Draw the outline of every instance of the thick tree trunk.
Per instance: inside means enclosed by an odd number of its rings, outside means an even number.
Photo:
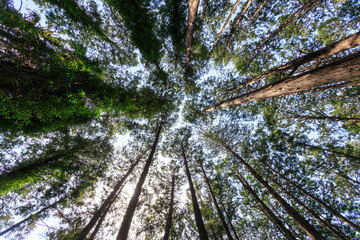
[[[229,90],[239,89],[243,87],[254,83],[264,78],[275,75],[281,72],[284,72],[291,69],[293,73],[299,66],[312,61],[320,61],[324,59],[339,53],[346,50],[356,47],[360,45],[360,31],[350,36],[327,46],[311,53],[305,55],[299,58],[293,60],[284,65],[263,73],[247,81],[243,84],[230,88]]]
[[[261,164],[262,162],[263,164],[277,175],[289,183],[301,192],[320,205],[326,209],[331,213],[338,218],[343,222],[348,225],[356,231],[360,232],[360,227],[356,224],[351,221],[347,218],[342,215],[322,201],[305,190],[298,185],[294,183],[290,180],[277,171],[271,167],[266,163],[265,162],[260,160]]]
[[[294,77],[284,79],[269,85],[262,87],[238,97],[227,100],[205,110],[204,112],[208,112],[223,108],[247,103],[273,97],[280,97],[284,95],[288,95],[297,94],[298,92],[307,90],[344,81],[355,81],[359,82],[360,70],[360,54],[354,54],[322,67],[313,70]]]
[[[1,232],[0,231],[0,236],[2,236],[7,233],[12,231],[19,227],[24,223],[34,218],[35,218],[42,213],[51,208],[56,207],[56,205],[60,203],[66,199],[64,198],[61,199],[46,207],[31,215],[19,222],[13,225],[7,229]]]
[[[150,153],[143,170],[136,186],[132,197],[130,201],[125,214],[118,234],[116,239],[119,240],[126,240],[128,236],[129,231],[131,224],[139,198],[141,191],[147,175],[154,156],[157,145],[160,137],[160,133],[162,128],[163,122],[161,122],[158,128],[152,148]]]
[[[200,240],[209,240],[208,235],[205,228],[204,222],[203,222],[199,206],[195,191],[195,189],[192,180],[185,153],[182,143],[180,143],[181,149],[185,167],[186,173],[188,179],[191,195],[193,207],[195,218],[196,224],[198,229]]]
[[[111,206],[111,204],[108,204],[107,208],[105,210],[102,214],[96,225],[95,229],[94,230],[91,234],[89,238],[86,240],[94,240],[95,237],[100,229],[101,226]]]
[[[279,218],[275,216],[275,215],[270,209],[259,197],[256,193],[251,187],[245,179],[240,173],[241,172],[237,172],[237,174],[235,174],[245,189],[251,194],[262,210],[279,229],[284,235],[287,239],[291,239],[296,240],[296,237],[291,233],[289,229],[287,229]]]
[[[174,204],[175,185],[175,170],[172,175],[171,192],[170,196],[169,211],[168,211],[164,235],[163,240],[168,240],[170,235],[170,231],[172,226],[172,219]]]
[[[204,176],[205,181],[207,185],[212,199],[214,203],[216,209],[218,213],[220,219],[222,223],[224,229],[229,240],[233,240],[233,238],[231,234],[230,230],[226,222],[223,214],[221,209],[220,208],[218,202],[214,193],[212,189],[203,166],[201,162],[200,165],[202,172]]]
[[[199,3],[201,1],[197,0],[189,0],[189,4],[188,21],[188,25],[186,37],[186,67],[185,71],[187,72],[189,68],[191,52],[191,49],[193,34],[195,26],[195,21],[197,14]]]
[[[105,200],[98,210],[96,211],[94,215],[89,222],[84,228],[77,239],[78,240],[82,240],[86,239],[87,236],[91,230],[102,216],[106,217],[104,216],[108,213],[107,212],[115,200],[117,195],[121,192],[119,191],[125,182],[127,178],[132,172],[139,162],[140,162],[142,155],[131,165],[131,166],[126,173],[115,186],[113,190]]]
[[[324,238],[307,220],[303,217],[292,207],[267,183],[261,176],[261,175],[256,172],[256,170],[251,167],[248,163],[232,150],[229,146],[224,143],[220,141],[217,141],[227,150],[244,165],[253,176],[258,180],[268,193],[272,195],[273,197],[284,209],[301,227],[308,235],[314,239],[319,240],[325,239]]]

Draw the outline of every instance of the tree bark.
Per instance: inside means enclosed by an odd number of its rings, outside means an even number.
[[[222,223],[224,229],[229,240],[233,240],[233,238],[231,234],[230,230],[226,222],[223,214],[222,211],[219,206],[218,202],[214,193],[211,187],[210,183],[208,179],[202,163],[200,163],[200,165],[202,172],[204,176],[205,181],[208,187],[210,194],[211,197],[214,203],[216,209],[218,213],[220,219]]]
[[[213,106],[205,110],[204,112],[208,112],[223,108],[247,103],[268,98],[277,97],[288,95],[296,94],[301,91],[310,90],[310,89],[327,85],[333,84],[344,81],[355,81],[359,82],[360,68],[360,54],[356,53],[344,58],[329,64],[299,75],[294,77],[287,78],[257,89],[244,95],[227,100]]]
[[[105,200],[98,210],[95,213],[89,222],[84,228],[78,237],[77,240],[82,240],[86,239],[87,236],[98,220],[104,215],[104,218],[111,206],[114,202],[116,198],[116,196],[121,192],[119,191],[125,182],[128,176],[129,176],[140,161],[143,154],[141,154],[141,156],[134,162],[126,173],[115,186],[113,190]]]
[[[284,72],[288,70],[292,69],[293,73],[299,66],[312,61],[320,61],[324,59],[339,53],[346,50],[356,47],[360,45],[360,31],[350,36],[327,46],[311,53],[305,55],[299,58],[293,60],[289,62],[284,65],[263,73],[247,81],[243,84],[230,88],[229,90],[239,89],[243,87],[254,83],[264,78],[275,75],[281,72]]]
[[[169,210],[167,216],[166,224],[165,228],[165,232],[164,235],[163,240],[168,240],[170,235],[170,231],[172,226],[172,218],[174,205],[174,201],[175,185],[175,170],[172,175],[172,179],[170,199]]]
[[[348,225],[356,231],[360,232],[360,228],[359,226],[348,219],[341,214],[336,211],[321,200],[311,194],[302,188],[298,185],[294,183],[290,180],[271,167],[266,163],[264,161],[260,160],[261,163],[263,164],[277,175],[289,183],[301,192],[320,205],[326,209],[343,222]]]
[[[351,118],[335,117],[331,117],[317,116],[299,115],[291,115],[286,117],[292,118],[296,118],[310,120],[320,120],[337,121],[354,122],[360,122],[360,118]]]
[[[180,143],[181,149],[185,167],[186,173],[188,179],[191,195],[193,207],[195,218],[196,224],[198,229],[200,240],[209,240],[208,235],[205,228],[204,222],[203,222],[199,206],[195,191],[195,189],[192,180],[186,157],[184,148],[182,144],[183,143]]]
[[[102,224],[111,206],[111,204],[108,204],[107,208],[105,210],[102,214],[96,225],[95,229],[94,230],[91,234],[89,238],[86,240],[94,240],[95,237],[98,232],[99,231]]]
[[[268,193],[272,195],[274,198],[284,209],[301,227],[308,235],[314,239],[318,240],[323,240],[324,238],[307,220],[303,217],[292,207],[267,183],[261,176],[261,175],[257,173],[255,169],[254,169],[243,159],[228,146],[224,142],[218,141],[220,144],[236,158],[240,161],[241,164],[245,166],[252,175],[258,180]]]
[[[221,207],[222,205],[223,212],[225,212],[225,214],[228,220],[230,226],[232,230],[236,240],[240,240],[239,236],[238,236],[236,231],[232,223],[231,217],[229,215],[226,210],[224,205],[220,202]]]
[[[287,239],[291,239],[296,240],[296,237],[291,233],[289,229],[287,229],[279,218],[275,216],[275,215],[270,209],[259,197],[256,193],[251,187],[243,176],[237,170],[237,174],[235,174],[245,189],[251,194],[262,210],[279,229],[284,235]]]
[[[131,224],[139,198],[140,194],[151,164],[154,156],[157,145],[159,140],[160,134],[162,128],[163,122],[161,122],[158,128],[152,148],[150,153],[143,170],[136,186],[132,197],[130,201],[125,214],[118,234],[116,239],[119,240],[126,240],[128,236],[129,231]]]
[[[188,25],[186,37],[186,67],[185,72],[187,72],[189,68],[191,52],[191,49],[193,34],[195,26],[195,21],[197,14],[199,3],[201,1],[197,0],[189,0],[189,4],[188,21]]]

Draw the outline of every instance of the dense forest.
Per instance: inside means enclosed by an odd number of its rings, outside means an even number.
[[[355,0],[49,0],[0,0],[0,239],[65,239],[69,240],[184,239],[217,240],[274,239],[360,239],[360,2]]]

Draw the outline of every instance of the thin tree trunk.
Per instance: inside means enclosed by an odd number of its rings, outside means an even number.
[[[236,239],[236,240],[240,240],[239,236],[238,236],[236,231],[232,223],[231,217],[229,215],[226,210],[224,205],[220,202],[220,204],[223,210],[224,213],[225,211],[225,214],[228,220],[230,226]]]
[[[256,193],[251,187],[242,175],[237,170],[237,174],[235,174],[241,183],[247,191],[251,194],[262,210],[279,229],[284,235],[287,239],[291,239],[296,240],[296,239],[290,231],[290,230],[286,228],[279,218],[275,216],[275,215],[265,203],[260,199]]]
[[[264,6],[268,1],[269,0],[264,0],[254,13],[248,20],[244,26],[244,29],[255,17],[256,19],[257,14],[261,11]]]
[[[327,46],[311,53],[305,55],[299,58],[293,60],[281,66],[271,70],[263,73],[253,78],[248,80],[244,83],[228,89],[229,90],[234,90],[239,89],[246,86],[254,83],[264,78],[275,75],[281,72],[284,72],[291,69],[293,73],[299,66],[312,61],[320,61],[324,59],[334,55],[346,50],[356,47],[360,45],[360,31],[350,36]]]
[[[311,209],[308,207],[303,203],[296,197],[286,189],[279,183],[274,179],[272,181],[277,185],[289,196],[294,199],[294,201],[298,204],[303,207],[303,209],[307,212],[317,221],[334,236],[336,239],[341,240],[349,239],[345,234],[334,229],[333,226],[332,226],[322,219],[321,218],[320,216]]]
[[[270,193],[274,198],[284,209],[301,227],[308,235],[314,239],[318,239],[321,240],[325,238],[303,217],[292,207],[267,183],[261,176],[261,175],[257,173],[255,169],[254,169],[243,159],[236,153],[227,145],[221,141],[217,141],[227,150],[244,165],[253,176],[258,180],[268,193]]]
[[[228,227],[221,209],[220,208],[218,202],[214,193],[212,189],[208,179],[202,163],[200,163],[200,165],[202,172],[204,176],[205,181],[207,185],[212,199],[214,203],[216,209],[218,213],[220,219],[222,223],[224,229],[229,240],[233,240],[233,238],[230,231],[229,227]]]
[[[82,240],[86,239],[87,236],[91,230],[102,216],[107,214],[107,212],[115,200],[117,195],[120,193],[120,188],[122,187],[126,180],[128,176],[129,176],[140,161],[143,154],[141,154],[141,156],[134,162],[126,173],[115,186],[113,190],[105,200],[98,210],[95,213],[89,222],[83,229],[77,239],[78,240]]]
[[[348,225],[356,231],[360,232],[360,227],[356,224],[351,221],[347,218],[345,217],[329,206],[321,200],[311,194],[287,178],[271,167],[266,163],[264,161],[260,160],[261,163],[263,164],[277,175],[289,183],[301,192],[320,205],[326,209],[331,213],[338,218],[343,222]]]
[[[210,57],[216,46],[222,34],[226,27],[226,26],[230,20],[230,19],[236,8],[240,2],[240,0],[237,0],[231,11],[224,24],[222,28],[217,36],[213,45],[211,49],[208,57]],[[249,0],[250,2],[252,1],[250,0]]]
[[[320,120],[337,121],[354,122],[360,122],[360,118],[350,118],[336,117],[332,117],[316,116],[298,115],[291,115],[286,117],[292,118],[296,118],[310,120]]]
[[[297,144],[307,147],[311,149],[315,149],[320,150],[326,152],[332,153],[333,154],[338,155],[349,158],[356,159],[356,160],[360,160],[360,157],[354,156],[347,154],[334,150],[326,148],[321,147],[299,142],[296,142]]]
[[[175,185],[175,169],[172,175],[172,179],[170,199],[169,210],[167,216],[166,224],[165,228],[165,232],[164,235],[163,240],[168,240],[170,235],[170,231],[172,226],[172,218],[174,205],[174,201]]]
[[[2,236],[7,233],[12,231],[19,227],[24,223],[32,219],[37,217],[40,214],[51,208],[55,207],[56,205],[65,200],[65,198],[63,198],[46,207],[31,215],[19,222],[13,225],[7,229],[1,232],[0,231],[0,236]]]
[[[240,23],[244,16],[246,12],[250,6],[252,2],[252,0],[248,0],[244,7],[243,8],[241,12],[237,17],[235,22],[232,26],[230,30],[230,32],[228,36],[227,37],[226,42],[227,44],[230,40],[232,36],[235,31],[238,24]],[[268,0],[264,0],[266,1]]]
[[[126,240],[128,236],[129,231],[131,224],[139,198],[141,191],[147,175],[154,156],[157,145],[160,137],[160,133],[162,128],[163,122],[161,122],[158,128],[152,148],[150,153],[143,170],[136,186],[132,197],[130,201],[125,214],[118,234],[116,239],[119,240]]]
[[[223,108],[247,103],[268,98],[277,97],[288,95],[296,94],[299,92],[326,85],[329,85],[344,81],[352,81],[360,76],[360,54],[354,54],[329,64],[299,75],[294,77],[287,78],[257,89],[244,95],[227,100],[206,109],[204,112],[208,112]],[[356,82],[360,82],[358,79]]]
[[[201,1],[197,0],[189,0],[189,4],[188,21],[188,25],[186,37],[186,67],[185,72],[187,73],[189,68],[191,52],[191,49],[193,34],[195,26],[195,21],[197,14],[199,3]]]
[[[204,222],[203,222],[199,206],[195,191],[195,189],[192,180],[186,157],[184,148],[182,144],[183,143],[180,143],[181,149],[185,167],[186,173],[188,179],[191,195],[196,223],[198,229],[200,240],[209,240],[208,235],[205,228]]]

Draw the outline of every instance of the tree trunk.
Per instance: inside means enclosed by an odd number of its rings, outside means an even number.
[[[360,74],[360,54],[358,53],[346,57],[329,64],[299,75],[294,77],[287,78],[257,89],[244,95],[227,100],[205,110],[204,112],[208,112],[223,108],[247,103],[268,98],[277,97],[288,95],[296,94],[301,91],[345,81],[355,81],[359,82],[358,78]]]
[[[208,179],[202,163],[200,163],[200,165],[202,172],[204,176],[205,181],[207,185],[212,199],[214,203],[216,209],[218,213],[220,219],[222,223],[224,229],[229,240],[233,240],[233,238],[231,234],[230,230],[226,222],[223,214],[221,209],[220,208],[215,195],[212,189]]]
[[[264,6],[268,1],[269,0],[264,0],[254,13],[248,20],[244,26],[244,28],[254,19]]]
[[[189,4],[188,21],[188,25],[186,37],[186,67],[185,71],[187,72],[189,68],[191,52],[192,39],[195,26],[195,21],[197,14],[199,3],[201,1],[197,0],[189,0]]]
[[[275,216],[275,215],[265,203],[260,199],[256,193],[251,187],[242,175],[237,170],[237,174],[235,174],[245,189],[251,194],[262,210],[279,229],[284,235],[287,239],[291,239],[296,240],[296,239],[290,231],[290,230],[286,228],[279,218]]]
[[[191,195],[193,207],[195,218],[196,224],[198,229],[200,240],[208,240],[208,235],[205,228],[204,222],[203,222],[199,206],[192,180],[191,176],[186,157],[184,148],[183,147],[182,143],[180,143],[182,154],[184,161],[185,169],[189,184]]]
[[[174,205],[174,201],[175,185],[175,169],[172,175],[172,179],[170,199],[169,209],[166,222],[165,231],[164,235],[163,240],[168,240],[170,235],[170,231],[172,226],[172,218]]]
[[[31,215],[19,222],[13,225],[7,229],[1,232],[0,231],[0,236],[2,236],[7,233],[14,230],[15,229],[19,227],[24,223],[36,217],[40,214],[51,208],[55,207],[56,205],[65,200],[65,198],[63,198],[46,207]]]
[[[94,215],[89,222],[84,228],[77,239],[78,240],[82,240],[86,239],[87,236],[96,223],[101,217],[106,215],[109,209],[115,200],[117,195],[120,193],[120,188],[122,187],[126,180],[128,176],[129,176],[140,161],[143,154],[141,154],[141,156],[134,162],[126,173],[115,186],[113,190],[105,200],[101,206],[95,213]]]
[[[311,149],[315,149],[320,150],[324,152],[328,152],[334,154],[334,155],[338,155],[349,158],[357,160],[360,160],[360,157],[354,156],[347,154],[334,150],[326,148],[321,147],[299,142],[297,142],[297,144],[307,147]]]
[[[223,205],[220,200],[220,204],[222,207],[224,213],[225,211],[225,214],[228,220],[230,226],[232,230],[236,240],[240,240],[239,236],[238,236],[236,231],[232,223],[231,217],[229,215],[226,210],[224,205]]]
[[[254,83],[264,78],[275,75],[281,72],[284,72],[288,70],[292,69],[293,73],[299,66],[312,61],[320,61],[324,59],[339,53],[346,50],[356,47],[360,45],[360,32],[357,33],[352,35],[339,41],[338,41],[318,50],[291,61],[284,65],[271,70],[261,74],[247,81],[243,84],[230,88],[229,90],[239,89],[243,87]]]
[[[317,116],[297,115],[286,116],[288,117],[291,118],[296,118],[310,120],[320,120],[337,121],[354,122],[360,122],[360,118],[352,118],[334,117]]]
[[[95,229],[94,230],[91,234],[89,238],[86,240],[94,240],[95,237],[98,232],[99,231],[102,224],[112,204],[109,204],[105,210],[102,214],[96,225]]]
[[[150,153],[143,170],[136,186],[132,197],[130,201],[125,214],[118,234],[116,239],[119,240],[126,240],[128,236],[129,231],[131,224],[139,198],[140,194],[151,164],[154,156],[157,145],[159,140],[160,134],[162,128],[163,122],[161,122],[158,128],[152,148]]]
[[[232,150],[229,146],[224,143],[220,141],[217,141],[226,149],[245,166],[252,175],[258,180],[268,193],[270,193],[274,198],[284,209],[301,227],[308,235],[314,239],[318,239],[321,240],[325,238],[312,226],[312,225],[293,208],[261,177],[261,175],[256,172],[256,170],[251,167],[248,163]]]
[[[262,162],[263,164],[277,175],[289,183],[301,192],[320,205],[326,209],[331,213],[338,218],[343,222],[348,225],[356,231],[360,232],[360,227],[356,224],[351,221],[342,215],[326,204],[321,200],[312,195],[308,192],[296,184],[291,181],[287,178],[271,167],[266,163],[264,161],[260,160],[261,164]]]

